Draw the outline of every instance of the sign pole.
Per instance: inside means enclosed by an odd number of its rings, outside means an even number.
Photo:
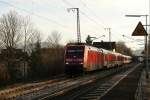
[[[148,37],[147,30],[147,16],[149,15],[146,15],[146,31],[144,28],[141,22],[140,21],[132,34],[132,36],[145,36],[145,66],[146,78],[149,78],[148,71],[148,53],[147,40],[147,35]]]

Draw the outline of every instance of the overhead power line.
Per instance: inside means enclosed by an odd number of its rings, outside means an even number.
[[[134,40],[132,41],[142,43],[145,41],[142,42],[140,39],[140,41],[136,39],[134,39],[128,36],[124,35],[121,36],[128,38],[126,39]]]
[[[88,19],[93,22],[99,26],[103,27],[101,28],[104,29],[104,26],[103,26],[96,21],[92,18],[87,15],[87,14],[82,11],[80,11],[82,15],[83,15]]]
[[[104,23],[100,21],[98,16],[94,13],[95,12],[91,10],[85,2],[85,0],[83,1],[84,0],[80,0],[84,7],[92,14],[94,18],[98,20],[102,23],[103,23],[103,26],[104,27],[107,27],[105,26],[104,26],[105,24]]]
[[[60,26],[61,27],[66,29],[66,26],[59,23],[47,17],[36,14],[31,12],[27,10],[16,6],[8,2],[4,1],[0,1],[0,3],[10,6],[17,9],[25,12],[33,15],[40,18],[48,21],[55,24]]]
[[[74,5],[73,5],[69,2],[66,0],[61,0],[65,2],[63,3],[65,3],[71,7],[74,7]]]

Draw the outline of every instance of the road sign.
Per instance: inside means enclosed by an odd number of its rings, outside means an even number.
[[[147,36],[148,35],[141,22],[139,22],[132,34],[132,36]]]

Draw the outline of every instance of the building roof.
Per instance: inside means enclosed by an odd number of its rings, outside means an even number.
[[[93,42],[93,46],[97,47],[98,48],[105,48],[103,49],[111,50],[116,49],[116,43],[114,42],[105,42],[101,41],[103,42]]]

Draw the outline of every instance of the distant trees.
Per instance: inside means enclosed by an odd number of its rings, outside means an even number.
[[[116,45],[116,52],[117,52],[127,55],[132,55],[132,53],[131,49],[126,46],[124,42],[120,41],[121,42],[117,42]]]
[[[78,42],[74,40],[70,40],[66,43],[76,43]]]
[[[60,42],[62,37],[61,38],[61,34],[57,31],[53,31],[48,37],[46,42],[48,43],[48,47],[52,48],[56,48],[60,46]]]

